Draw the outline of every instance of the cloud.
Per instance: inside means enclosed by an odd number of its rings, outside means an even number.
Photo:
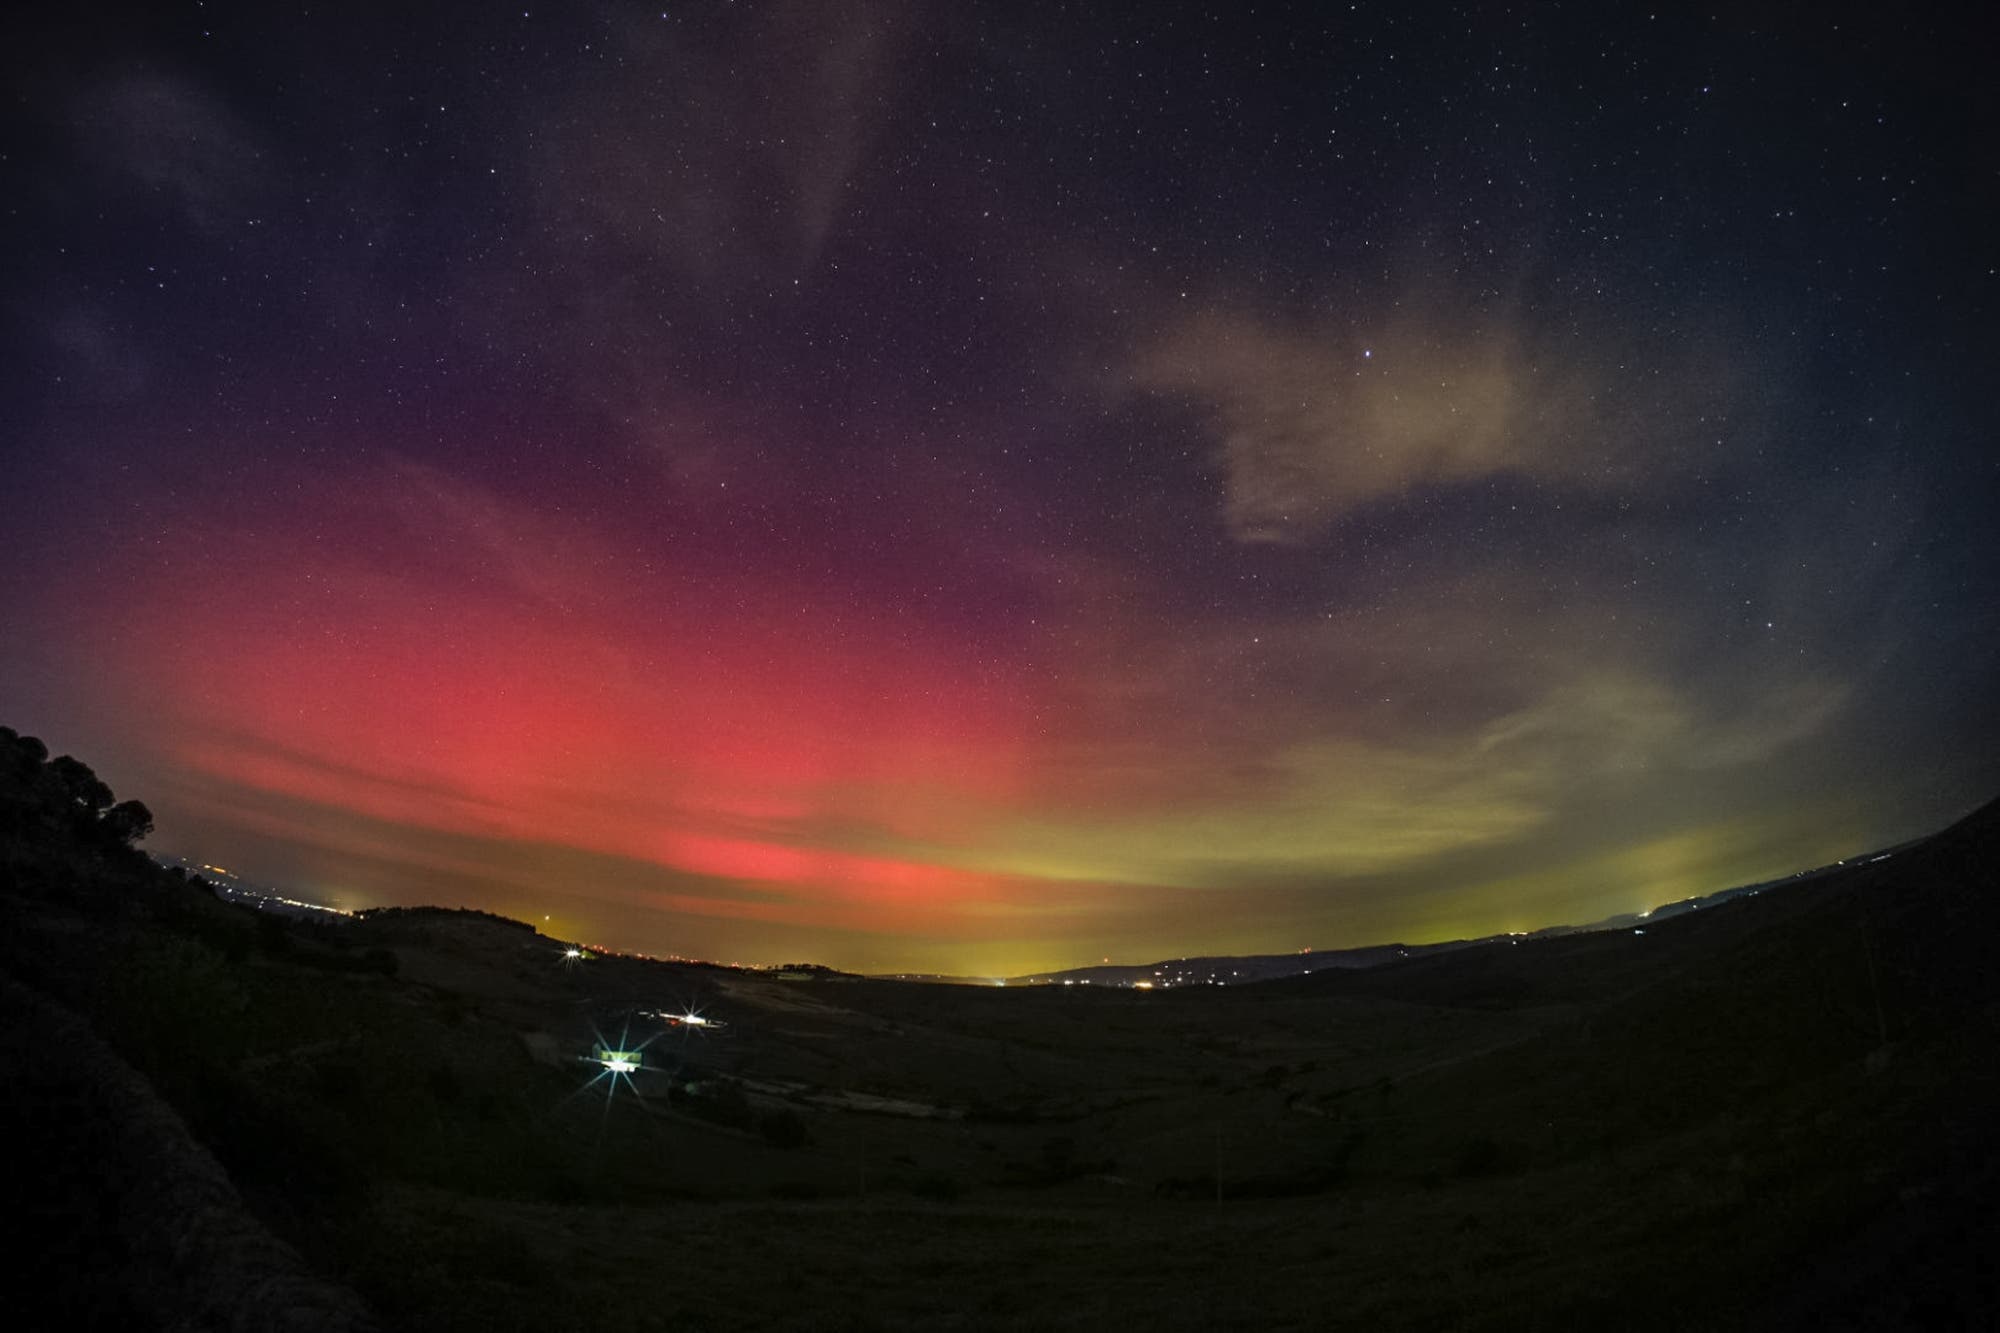
[[[1224,518],[1230,533],[1244,542],[1309,543],[1337,519],[1365,506],[1425,486],[1463,484],[1507,473],[1585,491],[1624,490],[1707,459],[1722,433],[1743,434],[1742,393],[1748,368],[1718,324],[1693,337],[1660,330],[1641,338],[1587,311],[1555,328],[1508,302],[1454,309],[1442,296],[1397,301],[1398,316],[1369,323],[1298,320],[1219,305],[1177,318],[1132,351],[1124,368],[1130,388],[1192,407],[1211,436],[1225,477]]]
[[[213,233],[240,225],[270,173],[264,150],[253,130],[218,98],[190,80],[170,74],[138,73],[115,77],[92,86],[76,101],[72,112],[77,129],[101,164],[126,185],[166,199],[197,229]]]
[[[611,448],[654,462],[673,493],[715,495],[757,488],[797,446],[798,427],[769,388],[770,362],[758,356],[756,392],[744,392],[731,360],[772,309],[791,319],[800,288],[863,202],[870,152],[890,123],[912,23],[907,7],[893,0],[789,1],[772,5],[689,9],[662,23],[653,13],[616,13],[605,20],[604,59],[527,110],[519,156],[530,182],[520,205],[525,259],[470,264],[458,275],[466,323],[543,356]]]
[[[1728,713],[1720,716],[1702,708],[1694,697],[1657,679],[1618,673],[1593,673],[1556,687],[1531,705],[1494,721],[1479,738],[1476,751],[1520,767],[1588,784],[1663,769],[1696,771],[1721,769],[1759,762],[1819,732],[1839,711],[1849,694],[1844,684],[1821,677],[1781,678],[1752,693]]]
[[[621,58],[609,78],[598,68],[544,137],[542,201],[549,220],[587,253],[609,238],[625,255],[660,262],[682,279],[725,290],[797,277],[814,263],[843,209],[847,188],[889,106],[888,78],[900,45],[901,11],[884,4],[826,5],[795,0],[695,30],[633,19],[615,30]]]

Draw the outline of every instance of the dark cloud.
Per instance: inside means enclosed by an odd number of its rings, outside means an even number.
[[[67,114],[87,156],[95,160],[126,203],[164,203],[195,229],[210,233],[235,230],[255,219],[260,201],[274,174],[269,155],[255,129],[219,96],[188,75],[132,70],[96,81],[77,94]]]
[[[789,285],[817,262],[827,237],[850,210],[853,181],[896,101],[895,67],[910,23],[898,4],[823,5],[800,2],[707,16],[696,33],[631,12],[613,20],[606,62],[585,67],[571,92],[545,111],[529,151],[539,157],[538,206],[552,240],[582,260],[586,280],[608,278],[592,264],[690,285],[716,303]]]

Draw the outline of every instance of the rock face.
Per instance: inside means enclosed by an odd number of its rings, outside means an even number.
[[[22,1297],[71,1326],[210,1330],[282,1330],[286,1333],[363,1333],[379,1327],[359,1297],[313,1273],[296,1251],[272,1235],[251,1215],[224,1170],[144,1078],[112,1052],[81,1018],[8,977],[0,976],[0,1120],[17,1152],[30,1154],[13,1214],[4,1221],[15,1257],[38,1260],[24,1275]]]

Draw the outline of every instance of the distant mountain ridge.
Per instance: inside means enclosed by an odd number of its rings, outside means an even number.
[[[901,979],[967,984],[1042,985],[1090,985],[1163,989],[1191,985],[1238,985],[1334,970],[1366,969],[1398,961],[1497,944],[1624,929],[1643,931],[1649,925],[1770,889],[1803,883],[1848,867],[1883,860],[1925,839],[1918,839],[1777,879],[1724,889],[1662,905],[1643,912],[1626,913],[1583,924],[1552,925],[1535,930],[1416,945],[1397,942],[1344,949],[1308,950],[1282,954],[1192,956],[1133,965],[1105,964],[997,979],[903,975]]]
[[[1927,840],[1920,838],[1776,879],[1724,889],[1658,906],[1643,912],[1625,913],[1582,924],[1557,924],[1534,930],[1423,944],[1394,942],[1341,949],[1309,949],[1280,954],[1183,956],[1139,964],[1102,964],[1004,977],[909,972],[872,974],[873,979],[974,986],[1030,986],[1087,985],[1147,989],[1208,985],[1243,985],[1328,971],[1349,971],[1489,945],[1625,929],[1643,930],[1650,924],[1775,888],[1801,884],[1849,867],[1880,861]],[[290,916],[348,915],[297,893],[247,881],[229,870],[182,857],[160,856],[154,860],[207,878],[221,897]],[[810,963],[793,963],[758,969],[829,978],[851,978],[861,975]],[[495,917],[481,910],[415,907],[366,909],[361,914],[470,911],[472,915]],[[1960,822],[1970,824],[1994,809],[1990,806]],[[532,930],[533,925],[495,916],[498,920]]]

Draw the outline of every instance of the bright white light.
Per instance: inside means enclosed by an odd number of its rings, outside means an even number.
[[[692,1012],[683,1015],[680,1020],[684,1025],[695,1026],[707,1026],[709,1020]]]
[[[582,952],[580,949],[572,947],[565,950],[563,956],[567,959],[575,960],[581,958]]]

